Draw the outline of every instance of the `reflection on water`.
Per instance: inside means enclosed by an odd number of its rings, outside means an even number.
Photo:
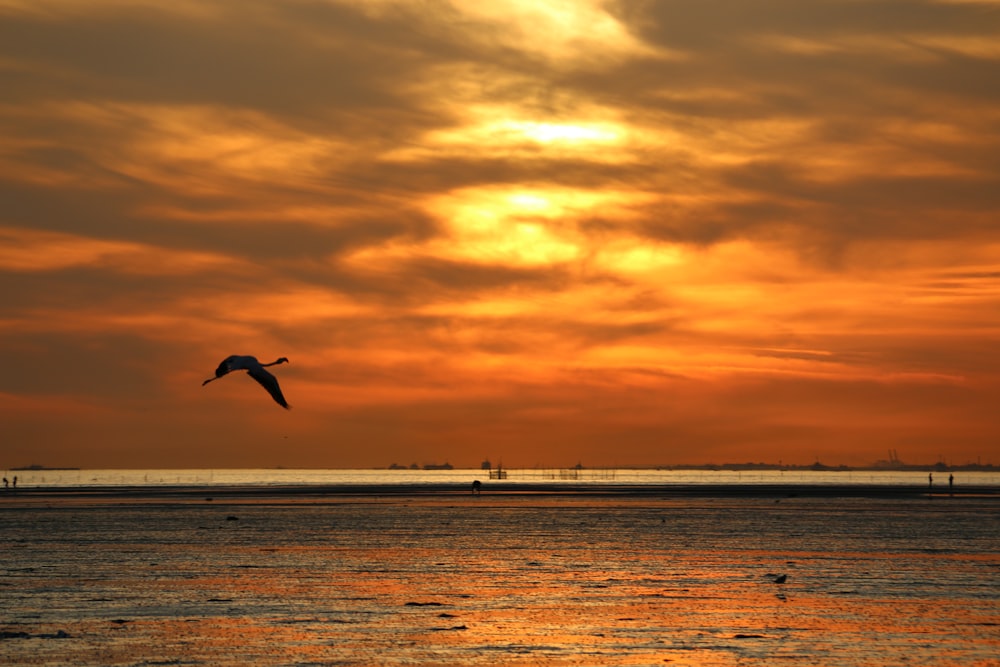
[[[477,477],[487,481],[489,470],[428,470],[406,469],[380,470],[259,469],[181,470],[44,470],[5,471],[7,478],[18,475],[20,487],[166,486],[175,485],[204,486],[275,485],[412,485],[469,484]],[[618,486],[659,484],[706,485],[728,484],[889,485],[928,485],[928,472],[913,470],[674,470],[638,469],[586,469],[580,470],[522,469],[505,471],[504,482],[512,485],[551,484],[598,484]],[[953,472],[957,486],[977,486],[1000,487],[1000,472],[987,470]],[[943,492],[948,488],[947,473],[936,473],[935,488]]]
[[[995,499],[683,499],[477,497],[335,499],[320,503],[217,504],[2,506],[0,664],[247,664],[654,665],[812,664],[835,665],[990,665],[1000,653],[1000,517]],[[787,574],[786,584],[773,583],[776,574]]]

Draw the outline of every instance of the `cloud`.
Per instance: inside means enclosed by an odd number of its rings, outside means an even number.
[[[385,465],[420,457],[473,465],[484,455],[559,461],[663,462],[707,455],[737,459],[747,449],[810,462],[822,452],[795,453],[795,442],[823,442],[823,458],[875,458],[887,441],[924,441],[954,429],[969,457],[996,433],[980,406],[996,384],[997,272],[1000,145],[995,133],[1000,30],[995,4],[915,1],[692,3],[670,2],[259,2],[97,2],[86,6],[51,0],[0,8],[0,278],[6,288],[0,342],[21,356],[0,390],[75,419],[80,406],[96,406],[87,449],[97,462],[122,454],[144,416],[163,428],[142,436],[161,461],[207,464],[196,443],[178,450],[169,438],[208,445],[219,437],[213,410],[243,410],[259,397],[233,382],[206,397],[197,384],[228,353],[283,356],[296,421],[254,412],[253,429],[234,434],[258,464],[277,465],[268,452],[284,430],[299,438],[294,460],[322,465]],[[35,444],[50,439],[52,458],[73,444],[72,432],[24,417],[12,429]],[[366,444],[363,455],[326,447],[330,440]],[[460,443],[478,440],[490,450],[461,459]],[[882,421],[878,404],[903,407]],[[148,414],[155,402],[170,419]]]
[[[91,237],[23,229],[6,228],[0,230],[0,236],[3,240],[3,249],[0,253],[0,269],[19,272],[57,271],[81,267],[102,268],[125,274],[188,274],[216,270],[236,264],[229,258],[194,252],[181,252],[165,255],[163,248],[131,243],[99,240]]]

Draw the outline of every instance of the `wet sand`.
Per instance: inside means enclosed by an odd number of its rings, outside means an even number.
[[[0,500],[0,597],[0,664],[23,665],[524,665],[741,665],[810,664],[851,667],[891,665],[987,667],[1000,652],[1000,495],[989,489],[928,498],[926,488],[742,486],[643,487],[486,483],[481,497],[458,485],[355,487],[214,487],[23,489]]]
[[[633,484],[573,483],[482,481],[481,496],[554,496],[664,498],[882,498],[886,499],[927,498],[1000,498],[1000,486],[957,486],[951,489],[945,486],[852,483],[848,484],[772,484],[768,483]],[[474,495],[470,484],[448,484],[228,485],[85,486],[23,487],[0,494],[0,505],[61,501],[129,501],[158,500],[182,502],[202,501],[206,499],[239,501],[292,499],[318,501],[352,496],[367,497],[457,497]]]

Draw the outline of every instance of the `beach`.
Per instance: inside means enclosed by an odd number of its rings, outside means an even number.
[[[353,496],[368,498],[397,497],[463,497],[473,493],[472,482],[435,481],[313,484],[250,483],[246,484],[216,485],[210,483],[143,485],[126,484],[106,485],[63,485],[24,487],[0,496],[7,508],[52,503],[116,502],[127,503],[157,502],[198,503],[207,499],[222,502],[319,502]],[[825,482],[821,484],[770,481],[747,483],[722,482],[674,483],[603,483],[599,481],[530,481],[524,482],[484,481],[480,488],[487,497],[552,496],[605,498],[758,498],[762,499],[823,498],[917,499],[994,498],[1000,500],[1000,486],[992,484],[966,484],[955,487],[911,483]]]
[[[1000,498],[991,487],[929,494],[926,486],[784,486],[750,485],[622,488],[615,485],[509,484],[493,481],[475,496],[468,485],[387,485],[383,487],[208,486],[26,488],[0,498],[4,560],[1,580],[0,663],[15,665],[90,664],[333,665],[774,665],[996,665],[1000,648]]]

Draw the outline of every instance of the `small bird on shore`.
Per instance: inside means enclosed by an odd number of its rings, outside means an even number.
[[[231,372],[239,370],[244,370],[266,390],[278,404],[288,410],[289,406],[283,395],[276,377],[264,368],[288,362],[288,358],[282,357],[271,363],[261,364],[255,357],[246,355],[231,355],[221,362],[215,372],[215,376],[204,381],[203,386],[226,375]]]

